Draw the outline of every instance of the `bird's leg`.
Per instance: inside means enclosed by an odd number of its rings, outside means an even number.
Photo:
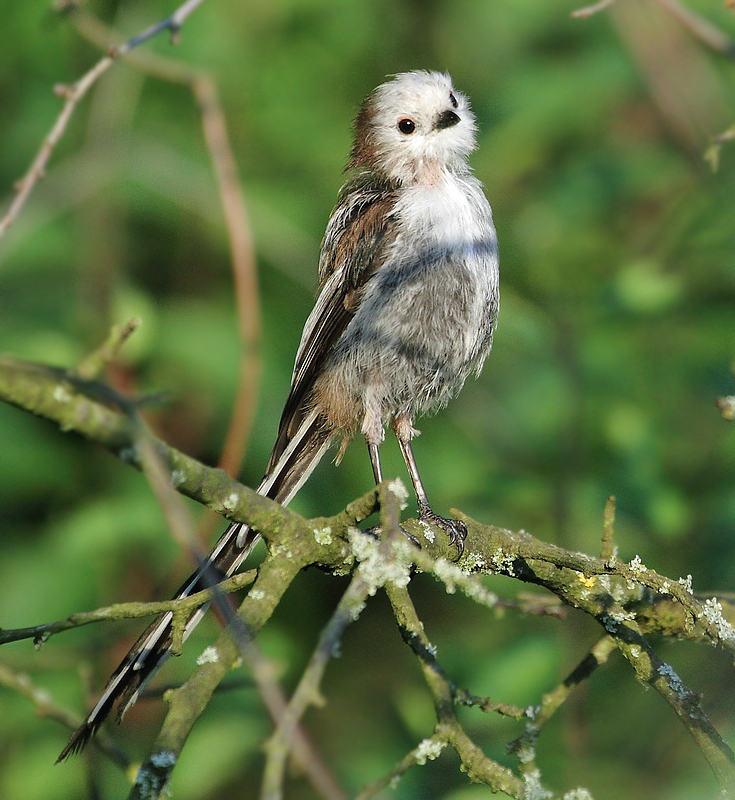
[[[464,541],[467,535],[467,529],[464,523],[459,520],[444,518],[434,512],[431,507],[420,477],[411,445],[411,438],[416,432],[405,417],[396,417],[393,422],[393,426],[416,496],[419,519],[427,523],[436,525],[446,531],[450,538],[450,543],[456,546],[458,550],[457,560],[461,557],[464,550]]]
[[[372,442],[366,435],[366,442],[376,484],[381,483],[383,479],[379,453],[379,444]],[[400,530],[415,544],[420,548],[420,543],[415,536],[400,526]],[[379,526],[374,526],[364,531],[374,536],[379,529]]]
[[[379,455],[379,444],[373,443],[366,439],[370,459],[376,484],[382,483],[382,470]]]

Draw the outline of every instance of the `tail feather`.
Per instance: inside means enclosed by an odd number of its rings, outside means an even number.
[[[83,749],[115,707],[118,722],[136,701],[144,687],[170,655],[173,638],[172,624],[173,614],[168,611],[155,619],[139,638],[112,675],[101,697],[80,727],[73,733],[56,763]],[[303,421],[293,438],[269,469],[258,490],[260,494],[286,504],[305,482],[329,446],[331,436],[315,413],[311,413]],[[230,523],[203,564],[181,586],[173,599],[181,599],[209,587],[234,573],[250,553],[261,535],[242,523]],[[185,624],[183,639],[187,638],[204,616],[209,607],[209,603],[193,611]]]

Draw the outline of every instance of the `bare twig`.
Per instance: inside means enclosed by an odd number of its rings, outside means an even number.
[[[616,642],[611,636],[605,635],[597,642],[569,675],[549,693],[544,694],[538,707],[532,710],[531,718],[526,727],[526,732],[509,745],[509,749],[517,755],[523,764],[535,764],[535,744],[541,730],[577,687],[593,673],[598,667],[606,662],[610,654],[616,647]]]
[[[386,774],[367,786],[357,795],[355,800],[369,800],[377,795],[384,789],[390,786],[395,786],[398,780],[412,767],[423,764],[428,760],[434,760],[447,744],[441,734],[435,733],[434,735],[422,741],[418,746],[414,748]]]
[[[89,381],[101,376],[105,368],[113,362],[117,357],[120,349],[127,340],[141,324],[141,319],[133,318],[125,324],[113,326],[107,340],[72,369],[70,373],[85,381]]]
[[[220,103],[216,84],[206,72],[152,52],[140,51],[131,54],[127,60],[135,67],[162,80],[182,84],[192,92],[200,111],[205,139],[217,182],[230,246],[241,347],[238,387],[219,465],[229,474],[234,476],[239,472],[253,420],[260,377],[260,317],[255,250],[246,202],[237,173],[237,166],[229,139],[225,117]],[[73,16],[76,28],[84,37],[99,47],[109,49],[109,42],[115,40],[115,32],[78,8]],[[125,45],[116,45],[118,50]]]
[[[523,708],[509,704],[498,702],[489,697],[482,697],[474,695],[468,691],[455,686],[453,689],[453,696],[456,704],[471,707],[475,707],[486,713],[496,713],[502,716],[517,720],[521,720],[528,717],[528,708]]]
[[[614,532],[616,505],[616,498],[612,495],[607,498],[604,512],[603,521],[603,532],[602,545],[600,557],[607,562],[612,562],[616,556],[616,550]]]
[[[62,137],[78,103],[100,77],[114,62],[114,57],[107,56],[102,59],[80,79],[70,87],[56,87],[56,93],[65,97],[65,103],[50,132],[46,137],[38,153],[26,174],[16,185],[16,194],[6,214],[0,221],[0,238],[16,220],[37,182],[44,177],[46,166],[54,149]]]
[[[0,684],[31,702],[38,716],[56,720],[66,727],[72,730],[76,729],[82,722],[80,717],[67,711],[56,705],[47,690],[37,687],[27,674],[15,672],[0,662]],[[128,769],[130,765],[128,760],[122,752],[109,741],[102,733],[96,740],[96,746],[124,770]]]
[[[173,14],[161,21],[151,26],[116,49],[116,55],[121,56],[158,35],[162,31],[166,30],[170,31],[173,44],[177,44],[180,30],[183,24],[191,13],[202,4],[205,0],[186,0]]]
[[[611,6],[616,0],[601,0],[597,3],[571,12],[571,17],[576,18],[587,18]]]
[[[669,13],[688,29],[693,36],[712,50],[730,58],[735,58],[735,42],[716,26],[689,8],[684,6],[676,0],[655,0],[656,3]]]
[[[260,356],[260,316],[254,246],[245,199],[237,175],[237,168],[230,144],[225,121],[218,99],[216,85],[208,77],[200,77],[191,86],[199,104],[205,136],[217,180],[229,238],[241,341],[241,355],[238,388],[219,466],[232,476],[239,472],[247,440],[254,418],[261,367]]]
[[[335,656],[344,630],[352,622],[356,620],[368,596],[368,586],[359,574],[354,577],[332,616],[321,632],[317,646],[292,698],[280,715],[275,732],[265,747],[267,757],[260,800],[280,800],[284,795],[283,785],[287,763],[299,722],[310,705],[319,705],[324,702],[319,689],[328,662]],[[329,795],[336,798],[344,798],[342,791]]]
[[[712,50],[730,58],[735,58],[735,42],[720,29],[703,17],[693,11],[676,0],[652,0],[656,3],[688,29],[693,36]],[[601,0],[599,2],[572,12],[571,17],[585,19],[612,6],[615,0]]]
[[[66,99],[64,105],[49,133],[44,140],[29,169],[17,184],[15,196],[6,214],[0,221],[0,238],[7,231],[17,218],[36,184],[44,177],[47,164],[55,148],[62,137],[78,104],[97,81],[112,65],[117,59],[150,39],[163,30],[169,30],[176,34],[187,17],[205,0],[186,0],[172,15],[147,29],[118,47],[114,48],[77,81],[70,86],[57,87],[55,92]]]

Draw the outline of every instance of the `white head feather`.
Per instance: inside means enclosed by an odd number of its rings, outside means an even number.
[[[404,184],[420,181],[442,168],[463,171],[467,169],[466,158],[475,147],[475,119],[466,96],[454,89],[449,75],[436,72],[413,71],[396,75],[392,80],[379,86],[366,101],[355,122],[355,141],[349,166],[355,168],[365,168],[382,173],[388,178]]]

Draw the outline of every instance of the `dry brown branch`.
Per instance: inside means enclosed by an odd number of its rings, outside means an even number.
[[[218,184],[229,237],[241,344],[241,354],[238,388],[219,466],[233,476],[239,472],[245,452],[247,440],[252,426],[261,371],[260,348],[260,315],[254,245],[244,196],[239,183],[236,164],[228,138],[227,129],[214,82],[206,77],[201,77],[191,85],[200,107],[205,136]]]
[[[689,30],[691,34],[701,42],[714,51],[729,58],[735,58],[735,42],[721,30],[712,23],[676,0],[653,0],[660,6]]]
[[[81,717],[65,710],[56,704],[49,692],[36,686],[28,675],[11,670],[8,666],[0,663],[0,685],[27,699],[33,705],[36,715],[42,718],[54,719],[71,730],[76,729],[81,722]],[[103,734],[96,742],[96,746],[109,757],[111,761],[126,770],[130,767],[130,763],[123,753]]]
[[[229,139],[227,125],[215,81],[204,71],[151,52],[138,51],[129,54],[127,61],[136,68],[159,79],[184,85],[191,91],[200,111],[205,141],[217,182],[231,254],[241,351],[238,386],[219,464],[229,475],[236,476],[241,466],[253,420],[261,371],[260,352],[260,314],[255,252],[247,205],[239,180],[236,162]],[[110,49],[110,43],[120,40],[115,32],[81,9],[76,9],[72,18],[79,33],[101,49]],[[120,50],[125,43],[112,46]]]
[[[585,19],[595,14],[604,10],[613,4],[617,0],[601,0],[597,3],[574,11],[569,15],[573,18]]]
[[[119,58],[166,29],[176,35],[187,18],[204,0],[187,0],[172,15],[147,29],[118,47],[114,48],[77,81],[70,86],[58,86],[55,91],[66,100],[51,130],[44,140],[29,169],[16,185],[16,194],[6,214],[0,221],[0,236],[1,238],[16,220],[36,184],[44,177],[48,162],[55,148],[62,137],[77,106],[97,81],[112,65]]]
[[[115,59],[108,55],[103,58],[81,78],[70,87],[56,87],[56,93],[65,98],[65,103],[51,130],[44,140],[29,169],[16,185],[16,194],[6,214],[0,221],[0,236],[1,238],[16,220],[37,182],[44,177],[47,164],[56,146],[62,137],[75,110],[77,105],[104,72],[111,67]]]
[[[735,42],[720,29],[712,23],[676,0],[651,0],[676,19],[698,40],[714,51],[731,58],[735,58]],[[608,8],[614,4],[617,0],[601,0],[599,2],[572,12],[571,17],[581,19],[585,19]]]

